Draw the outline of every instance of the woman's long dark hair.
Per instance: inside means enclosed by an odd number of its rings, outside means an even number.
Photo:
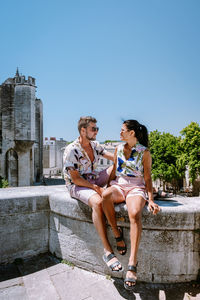
[[[149,142],[148,137],[148,132],[146,127],[138,122],[137,120],[127,120],[122,123],[125,124],[128,130],[134,130],[136,138],[138,139],[139,143],[146,147],[148,147]]]

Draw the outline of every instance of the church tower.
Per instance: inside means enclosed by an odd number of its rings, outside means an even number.
[[[8,78],[0,87],[0,107],[1,115],[0,124],[2,132],[0,139],[1,148],[0,159],[0,176],[7,178],[11,186],[25,186],[33,184],[33,183],[42,179],[42,162],[41,155],[42,143],[41,138],[43,135],[43,128],[42,124],[43,120],[42,115],[42,100],[36,99],[35,92],[36,91],[35,78],[28,76],[27,80],[24,75],[19,75],[18,67],[14,78]],[[40,104],[38,109],[38,100]]]

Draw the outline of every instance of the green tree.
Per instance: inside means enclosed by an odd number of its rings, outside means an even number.
[[[111,143],[118,142],[120,141],[114,140],[105,140],[104,143],[106,144],[107,143]]]
[[[152,174],[153,180],[159,179],[163,182],[164,188],[166,183],[171,183],[175,190],[182,185],[182,179],[184,175],[185,166],[181,165],[182,164],[177,164],[177,160],[180,154],[181,149],[180,146],[180,138],[176,137],[169,133],[161,133],[157,131],[150,132],[149,137],[150,145],[150,149],[152,157]]]
[[[182,136],[181,143],[182,154],[179,158],[179,164],[186,165],[184,166],[188,165],[189,167],[189,171],[192,184],[194,181],[200,173],[200,127],[198,123],[196,122],[192,122],[180,132]]]

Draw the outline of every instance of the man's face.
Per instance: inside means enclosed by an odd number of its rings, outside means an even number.
[[[87,128],[84,128],[85,136],[89,141],[91,141],[96,140],[96,136],[98,132],[98,126],[97,128],[96,123],[90,122]]]

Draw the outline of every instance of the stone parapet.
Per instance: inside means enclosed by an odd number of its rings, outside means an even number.
[[[0,194],[0,239],[1,243],[0,252],[0,262],[3,263],[11,262],[17,258],[24,258],[48,251],[49,233],[49,207],[48,194],[41,191],[36,192],[31,188],[10,188],[6,189],[1,189]]]
[[[58,257],[68,260],[79,266],[92,271],[122,277],[126,274],[111,273],[102,259],[103,247],[92,223],[91,209],[79,201],[71,198],[64,185],[60,186],[44,186],[1,189],[0,194],[0,238],[1,242],[0,253],[0,263],[10,262],[19,257],[23,258],[43,252],[49,251]],[[171,282],[180,282],[196,280],[198,275],[200,258],[199,253],[200,198],[196,197],[187,198],[177,197],[167,200],[156,200],[162,209],[155,217],[148,211],[147,207],[144,208],[142,217],[143,229],[138,258],[138,279],[142,281],[160,283]],[[120,256],[117,251],[116,244],[109,225],[107,229],[109,239],[117,256],[126,269],[130,250],[129,223],[126,205],[122,204],[116,206],[116,213],[118,224],[124,228],[124,235],[128,250],[126,256]]]

